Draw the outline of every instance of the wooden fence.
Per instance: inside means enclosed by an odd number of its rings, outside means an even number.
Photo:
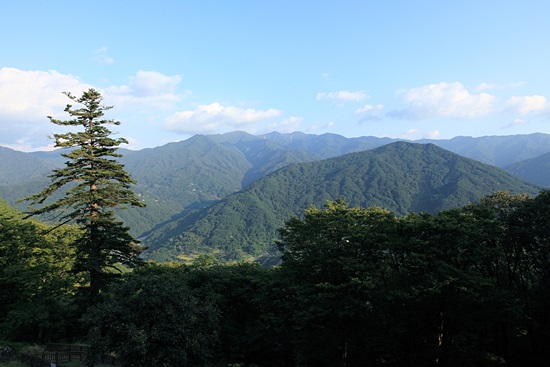
[[[24,362],[28,363],[33,367],[45,366],[50,367],[52,363],[53,363],[60,367],[63,362],[84,361],[86,358],[87,353],[77,352],[53,352],[48,351],[31,354],[25,353],[21,353],[21,358]]]
[[[58,367],[63,367],[62,363],[76,361],[84,361],[88,354],[88,346],[84,345],[54,344],[48,344],[46,349],[54,351],[50,351],[38,352],[33,354],[21,353],[21,359],[24,363],[28,363],[32,367],[51,367],[53,363]],[[102,364],[117,365],[117,360],[115,356],[109,355],[103,355],[100,359]]]
[[[46,345],[46,350],[51,351],[56,351],[60,352],[65,351],[75,351],[88,353],[89,346],[85,344],[71,344],[53,343],[49,343],[47,344]]]

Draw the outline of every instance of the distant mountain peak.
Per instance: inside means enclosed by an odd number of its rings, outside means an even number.
[[[188,255],[198,248],[225,254],[226,259],[234,258],[235,254],[257,255],[268,248],[277,237],[277,231],[290,216],[298,216],[311,205],[321,207],[328,200],[344,199],[352,206],[380,206],[401,215],[411,212],[425,212],[436,213],[441,210],[465,205],[497,191],[506,190],[536,194],[538,188],[523,181],[498,168],[463,157],[432,144],[426,144],[398,141],[367,151],[356,152],[320,161],[291,164],[259,179],[244,190],[233,194],[213,205],[171,223],[153,233],[145,243],[151,247],[152,255],[172,253],[177,247]],[[169,248],[164,245],[171,242]]]

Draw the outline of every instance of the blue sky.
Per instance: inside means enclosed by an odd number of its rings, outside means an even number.
[[[428,138],[448,139],[457,136],[475,136],[550,133],[550,0],[440,0],[288,1],[284,0],[114,1],[3,1],[0,22],[0,145],[24,151],[52,149],[50,134],[61,131],[45,117],[68,118],[62,109],[69,101],[62,91],[78,94],[91,86],[103,92],[105,104],[114,106],[107,116],[122,122],[111,129],[130,141],[129,148],[136,149],[158,146],[199,134],[214,134],[240,130],[259,135],[271,131],[320,134],[328,132],[350,137],[371,136],[413,139]]]

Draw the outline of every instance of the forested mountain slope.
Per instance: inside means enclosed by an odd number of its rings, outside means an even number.
[[[461,206],[497,191],[537,193],[539,188],[513,176],[501,169],[462,157],[431,144],[396,142],[379,148],[315,162],[292,164],[260,179],[243,191],[229,196],[211,207],[197,211],[169,223],[152,233],[144,242],[150,249],[149,256],[157,259],[166,260],[174,256],[210,251],[225,259],[238,259],[251,255],[256,256],[267,250],[277,237],[277,230],[291,215],[298,215],[311,205],[321,206],[328,200],[343,198],[352,206],[380,206],[396,213],[423,212],[436,213],[441,210]]]
[[[171,143],[161,147],[134,152],[123,157],[122,161],[126,168],[137,181],[136,192],[145,197],[152,196],[157,199],[147,200],[147,208],[133,208],[119,214],[129,224],[141,215],[150,215],[151,218],[143,218],[135,223],[142,233],[167,220],[181,212],[207,206],[241,189],[260,177],[291,163],[315,160],[320,158],[304,152],[285,149],[272,142],[244,133],[238,133],[239,140],[231,144],[203,135],[198,135],[181,142]]]
[[[396,141],[395,139],[370,137],[347,138],[334,134],[313,135],[298,132],[285,134],[274,132],[256,136],[241,131],[215,135],[197,135],[183,141],[154,148],[135,151],[120,149],[126,170],[137,180],[135,191],[147,205],[147,208],[131,209],[119,213],[121,217],[132,229],[132,233],[137,236],[197,208],[202,208],[245,188],[258,179],[291,163],[319,161],[324,158],[333,158],[349,153],[373,149]],[[16,204],[17,200],[38,192],[49,184],[48,176],[55,168],[63,166],[66,159],[60,156],[61,151],[24,153],[0,147],[0,197],[21,210],[26,209],[24,204]],[[550,152],[550,135],[543,134],[482,137],[478,138],[460,137],[449,140],[432,140],[433,143],[470,158],[501,166],[508,166],[514,162]],[[537,172],[537,168],[531,169],[537,176],[544,171]],[[532,164],[545,164],[542,160]],[[537,183],[537,177],[529,179]]]
[[[544,187],[550,187],[550,152],[537,157],[518,162],[505,168],[510,173],[525,180]]]
[[[238,132],[215,136],[198,135],[181,142],[167,144],[160,147],[135,151],[119,150],[123,155],[121,160],[127,170],[137,182],[134,190],[148,206],[144,208],[131,208],[118,214],[132,228],[132,232],[137,235],[150,230],[157,225],[188,209],[205,206],[241,189],[263,175],[270,173],[290,163],[317,160],[322,158],[314,154],[280,146],[274,142],[242,132]],[[66,159],[60,156],[62,151],[48,152],[24,153],[4,148],[0,152],[0,162],[10,162],[0,166],[0,172],[4,173],[4,182],[0,184],[0,196],[13,206],[22,198],[38,192],[49,184],[48,175],[56,168],[61,167]],[[24,204],[19,204],[18,209],[24,209]]]

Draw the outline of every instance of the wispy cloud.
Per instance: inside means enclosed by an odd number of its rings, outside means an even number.
[[[328,128],[331,128],[336,126],[336,124],[334,121],[330,121],[326,123],[317,123],[311,124],[307,127],[306,131],[310,133],[318,133],[320,129],[321,130]]]
[[[270,131],[287,132],[291,132],[298,131],[302,122],[303,122],[303,118],[299,117],[291,116],[293,117],[284,118],[283,120],[272,123],[268,125],[268,130]]]
[[[440,134],[439,130],[428,131],[424,131],[419,129],[410,129],[399,136],[400,139],[414,140],[423,139],[434,139],[438,138]]]
[[[316,100],[326,100],[324,99],[343,101],[355,101],[353,102],[361,101],[369,97],[364,91],[356,91],[352,92],[352,91],[341,90],[334,92],[321,92],[316,94]]]
[[[483,82],[476,86],[475,90],[477,91],[481,91],[485,90],[492,89],[496,88],[496,85],[492,83]]]
[[[514,119],[514,122],[513,120],[512,125],[516,126],[519,125],[523,125],[527,123],[527,121],[523,119],[521,119],[517,118],[519,119]]]
[[[94,60],[100,64],[112,64],[114,63],[114,59],[109,56],[108,57],[107,51],[108,51],[107,47],[104,46],[94,51],[95,57],[94,55]]]
[[[514,128],[520,126],[525,125],[528,123],[525,119],[517,118],[507,125],[503,127],[503,129],[507,129]]]
[[[245,129],[254,131],[258,123],[277,117],[281,115],[281,111],[271,108],[267,110],[245,109],[233,106],[225,106],[218,102],[207,105],[199,105],[197,109],[193,110],[187,110],[178,112],[166,118],[165,122],[165,126],[168,130],[186,134],[199,133],[211,133],[223,131],[229,131],[237,129]]]
[[[521,82],[513,82],[501,84],[497,83],[493,83],[483,82],[476,86],[475,89],[476,91],[493,90],[498,90],[512,88],[521,87],[519,86],[525,85],[525,82],[519,81]]]

